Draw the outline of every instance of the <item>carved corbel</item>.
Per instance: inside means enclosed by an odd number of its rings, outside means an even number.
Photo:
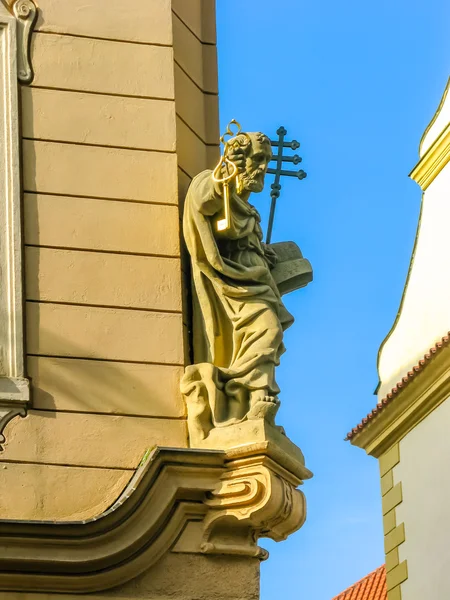
[[[30,56],[31,36],[33,29],[37,19],[37,8],[32,0],[16,0],[12,6],[14,14],[17,20],[17,37],[18,65],[18,79],[23,84],[30,84],[34,77]]]
[[[282,541],[302,526],[306,518],[306,502],[304,494],[296,488],[303,483],[300,473],[294,474],[283,467],[268,456],[260,454],[229,461],[218,485],[208,496],[206,503],[210,509],[204,521],[203,540],[201,547],[202,552],[208,554],[231,554],[257,557],[263,560],[268,557],[268,552],[256,544],[259,537],[267,537],[277,541]],[[310,473],[305,467],[303,477],[311,477]]]

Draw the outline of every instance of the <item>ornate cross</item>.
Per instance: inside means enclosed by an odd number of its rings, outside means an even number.
[[[295,150],[300,147],[300,143],[296,139],[290,142],[284,141],[287,131],[282,125],[276,132],[279,137],[277,141],[271,140],[271,145],[278,148],[277,153],[273,156],[272,161],[276,161],[276,168],[267,168],[267,173],[276,175],[274,181],[271,185],[271,206],[266,241],[267,245],[270,243],[276,206],[276,202],[280,195],[281,187],[280,180],[281,176],[285,176],[296,177],[300,180],[304,179],[307,175],[304,170],[292,171],[283,169],[283,163],[292,163],[297,166],[303,159],[297,154],[287,156],[283,154],[283,149],[288,148]]]

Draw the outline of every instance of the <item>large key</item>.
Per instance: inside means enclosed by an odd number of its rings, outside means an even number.
[[[240,124],[233,119],[229,124],[225,133],[221,136],[220,140],[224,145],[223,153],[212,175],[213,181],[222,185],[224,205],[223,217],[216,222],[217,232],[223,232],[230,228],[231,222],[230,199],[229,183],[234,177],[238,185],[238,170],[236,165],[227,158],[227,154],[229,145],[225,138],[226,136],[233,137],[239,134],[241,130]],[[232,131],[231,126],[237,125],[237,131]],[[222,175],[222,171],[227,174]]]
[[[221,180],[214,179],[218,182],[222,183],[224,206],[224,217],[218,220],[216,225],[217,227],[217,231],[220,232],[224,231],[230,228],[231,223],[230,218],[230,207],[229,184],[229,180],[236,176],[237,169],[233,163],[231,163],[234,167],[234,171],[232,175]]]

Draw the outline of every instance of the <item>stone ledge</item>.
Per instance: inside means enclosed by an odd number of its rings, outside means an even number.
[[[270,457],[281,456],[285,453],[272,442],[273,448],[262,443],[244,444],[228,453],[218,450],[158,448],[145,457],[126,488],[111,508],[94,518],[76,522],[0,521],[0,590],[15,592],[92,593],[121,585],[145,572],[170,551],[209,555],[235,555],[264,559],[268,553],[257,545],[258,538],[267,537],[280,541],[301,527],[306,517],[305,497],[296,488],[303,480]]]
[[[105,512],[89,520],[72,522],[18,521],[0,521],[0,589],[7,591],[59,592],[86,593],[104,590],[127,582],[151,567],[175,542],[188,521],[202,520],[209,508],[203,503],[205,493],[214,489],[224,469],[224,455],[220,452],[183,450],[166,448],[155,450],[137,470],[127,487],[113,505]]]
[[[212,429],[208,436],[203,440],[195,440],[195,446],[199,448],[218,449],[226,451],[228,460],[259,454],[269,457],[301,481],[311,478],[313,475],[311,471],[305,467],[305,462],[303,454],[300,449],[284,434],[280,428],[272,425],[264,419],[256,419],[254,420],[247,420],[237,424],[226,427]]]

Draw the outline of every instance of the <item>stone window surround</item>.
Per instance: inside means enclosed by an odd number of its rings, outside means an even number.
[[[28,60],[29,35],[36,18],[36,6],[29,0],[16,0],[10,12],[4,3],[0,0],[0,99],[0,162],[2,175],[0,181],[0,272],[2,276],[0,292],[0,446],[5,441],[3,431],[7,423],[18,415],[25,416],[27,407],[30,401],[30,389],[29,380],[25,377],[24,354],[24,327],[22,213],[19,102],[18,97],[18,80],[29,83],[33,75]]]

